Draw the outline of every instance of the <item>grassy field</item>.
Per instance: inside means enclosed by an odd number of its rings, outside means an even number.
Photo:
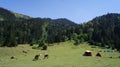
[[[90,46],[86,43],[84,43],[78,46],[74,46],[71,42],[63,42],[61,43],[55,43],[54,46],[49,46],[47,51],[38,50],[32,49],[32,47],[28,45],[19,45],[18,47],[14,47],[10,48],[6,47],[0,48],[0,67],[120,67],[120,58],[117,57],[120,56],[120,53],[116,52],[103,52],[107,49],[102,49],[98,47],[94,48],[90,48],[92,47]],[[41,55],[39,60],[37,61],[32,61],[35,55],[41,53],[39,54],[44,54],[46,51],[49,55],[49,58],[47,59],[43,59],[43,55]],[[92,50],[93,52],[93,56],[91,57],[86,57],[81,55],[86,51],[84,50]],[[102,57],[101,58],[99,57],[95,57],[95,55],[98,51],[102,51],[101,53]],[[18,59],[10,59],[11,56],[14,56]],[[24,50],[29,52],[26,54],[22,52]],[[114,58],[109,58],[111,56]]]

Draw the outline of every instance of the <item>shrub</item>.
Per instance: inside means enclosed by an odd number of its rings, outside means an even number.
[[[33,46],[33,43],[31,43],[30,46]]]
[[[43,45],[42,48],[42,50],[47,50],[47,45]]]

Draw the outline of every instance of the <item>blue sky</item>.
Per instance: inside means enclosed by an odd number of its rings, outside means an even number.
[[[0,7],[2,7],[13,11],[19,13],[31,16],[32,17],[50,18],[54,19],[61,18],[66,18],[77,23],[81,23],[86,22],[90,20],[91,20],[97,16],[100,16],[104,14],[111,13],[120,13],[120,0],[0,0]]]

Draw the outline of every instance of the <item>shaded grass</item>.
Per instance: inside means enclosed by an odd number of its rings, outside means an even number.
[[[73,67],[71,66],[80,67],[119,67],[120,65],[120,59],[118,58],[108,58],[111,56],[116,57],[120,56],[120,53],[116,52],[110,53],[105,52],[101,52],[102,57],[101,58],[97,57],[95,57],[95,55],[98,51],[102,50],[103,51],[107,49],[100,49],[99,47],[95,48],[91,48],[91,46],[90,46],[86,43],[84,43],[78,46],[74,46],[72,42],[62,42],[60,43],[55,43],[54,46],[49,46],[47,51],[44,51],[32,49],[32,47],[28,45],[21,45],[17,47],[13,48],[7,48],[9,47],[1,48],[0,49],[0,67]],[[43,54],[38,61],[32,61],[32,60],[36,54],[40,54],[38,53],[44,54],[45,52],[49,53],[49,58],[47,59],[43,59]],[[93,52],[93,56],[91,57],[86,57],[81,55],[83,54],[85,50],[92,50]],[[27,54],[23,53],[22,50],[29,50]],[[11,56],[16,56],[17,59],[10,59]]]

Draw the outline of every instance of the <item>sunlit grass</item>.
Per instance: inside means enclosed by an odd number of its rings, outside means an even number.
[[[102,49],[98,47],[94,48],[90,48],[92,47],[90,46],[86,43],[81,44],[78,46],[74,46],[72,42],[62,42],[60,43],[55,43],[54,46],[50,46],[49,45],[48,50],[44,51],[32,49],[32,47],[28,45],[21,45],[17,47],[11,48],[6,47],[2,48],[0,48],[0,67],[75,67],[73,66],[78,67],[119,67],[120,65],[120,59],[116,57],[120,56],[120,53],[116,52],[110,52],[112,53],[104,52],[106,49]],[[45,52],[49,53],[49,58],[47,59],[43,59],[43,55],[41,55],[40,59],[37,61],[32,61],[35,55],[38,54],[44,54]],[[91,57],[86,57],[81,55],[86,51],[84,50],[91,50],[93,52],[93,56]],[[101,53],[102,57],[101,58],[97,57],[95,57],[95,54],[99,51],[101,50],[102,51]],[[28,53],[26,54],[22,52],[24,50],[28,50]],[[18,59],[10,59],[11,56],[14,56]],[[116,58],[109,58],[110,56],[114,57]]]

